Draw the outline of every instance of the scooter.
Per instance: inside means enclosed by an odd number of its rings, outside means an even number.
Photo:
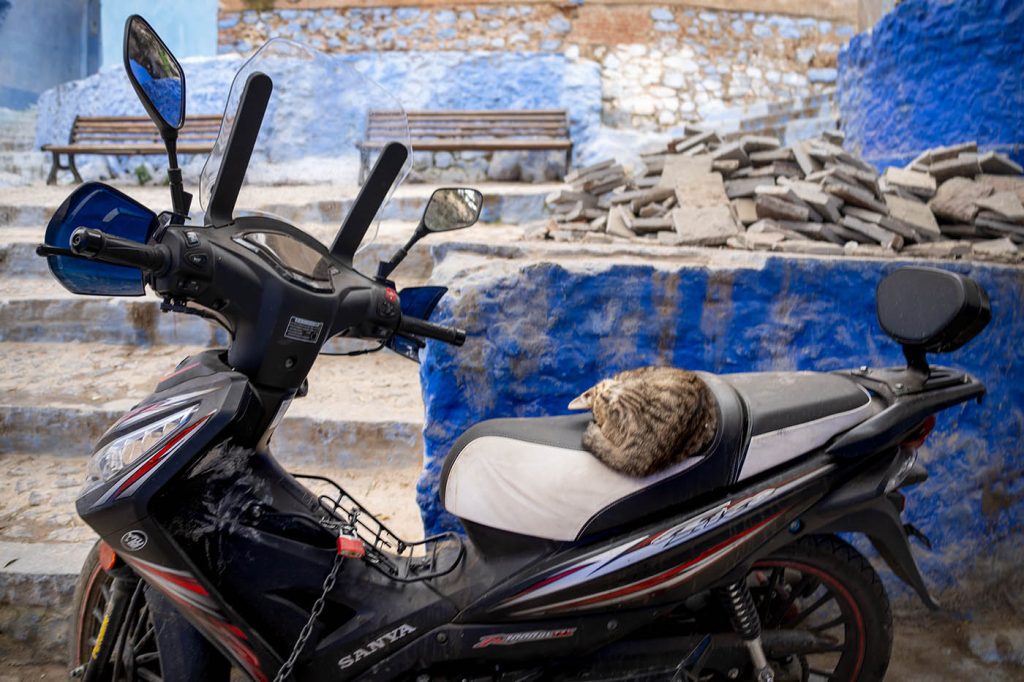
[[[309,370],[331,338],[363,339],[413,357],[426,343],[471,344],[464,331],[428,321],[443,289],[396,290],[390,276],[412,244],[432,232],[465,227],[478,220],[482,196],[473,189],[435,191],[411,240],[371,278],[353,269],[353,255],[409,154],[401,143],[384,148],[330,249],[280,218],[235,214],[235,204],[274,84],[263,72],[249,73],[232,122],[222,130],[223,158],[203,227],[186,224],[190,202],[175,161],[176,132],[184,120],[184,77],[177,61],[146,21],[135,15],[126,23],[125,60],[129,78],[167,143],[173,210],[159,216],[111,187],[91,182],[74,191],[51,220],[39,250],[62,285],[77,294],[141,295],[147,283],[170,312],[208,316],[230,331],[230,345],[188,357],[98,440],[76,511],[101,539],[84,565],[74,602],[73,674],[88,680],[227,680],[232,666],[250,679],[564,680],[882,680],[892,648],[892,617],[885,589],[868,561],[838,533],[864,534],[897,576],[936,609],[907,541],[921,533],[901,520],[905,489],[928,478],[916,455],[942,409],[983,397],[984,385],[960,370],[929,365],[926,354],[953,351],[977,336],[991,317],[986,293],[970,278],[934,269],[904,267],[882,280],[876,293],[879,324],[903,347],[908,366],[823,373],[779,372],[702,376],[715,397],[719,428],[707,450],[649,478],[629,478],[608,469],[580,447],[589,414],[483,421],[462,435],[447,458],[439,484],[444,503],[466,530],[413,541],[401,539],[334,481],[286,472],[271,455],[272,435],[291,402],[305,395]]]

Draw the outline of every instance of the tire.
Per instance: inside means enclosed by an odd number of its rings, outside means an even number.
[[[72,669],[84,663],[90,655],[92,646],[91,640],[95,635],[96,630],[90,618],[94,609],[102,609],[109,596],[110,577],[106,575],[99,563],[99,540],[91,548],[86,558],[77,581],[73,597],[71,630],[68,640],[68,660]]]
[[[856,549],[837,537],[829,536],[807,536],[776,551],[755,563],[748,577],[748,584],[761,617],[763,634],[775,629],[803,627],[809,631],[841,619],[839,623],[821,632],[822,636],[837,637],[842,630],[843,642],[838,661],[828,678],[837,682],[882,682],[889,664],[893,639],[891,606],[883,585],[874,569]],[[814,666],[807,656],[774,657],[773,665],[800,671],[794,678],[781,673],[776,679],[816,679],[806,671]],[[807,587],[801,589],[802,582],[791,582],[788,593],[773,586],[781,572],[784,581],[793,581],[798,574]],[[807,596],[791,601],[792,593],[807,592]],[[826,606],[833,606],[834,616],[830,616]],[[818,625],[812,625],[814,617],[819,618]],[[831,599],[814,606],[831,595]],[[811,654],[822,658],[826,654]]]

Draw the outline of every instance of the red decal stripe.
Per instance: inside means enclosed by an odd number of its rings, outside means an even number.
[[[758,524],[712,547],[688,562],[641,581],[614,591],[575,601],[561,606],[558,610],[590,605],[624,596],[652,587],[664,582],[711,555],[739,541],[745,537],[755,532],[780,516],[786,510],[783,510],[766,519]]]

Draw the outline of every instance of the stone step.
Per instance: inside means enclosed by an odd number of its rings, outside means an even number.
[[[323,186],[244,187],[237,203],[239,210],[269,212],[297,225],[328,224],[339,226],[353,203],[357,187]],[[547,214],[544,202],[546,195],[560,188],[561,184],[482,183],[475,185],[485,196],[481,222],[519,224],[539,219]],[[50,186],[37,184],[25,187],[0,187],[0,227],[43,227],[56,209],[74,189],[72,185]],[[398,188],[379,217],[383,220],[417,222],[421,216],[426,202],[436,185],[409,183]],[[117,188],[158,212],[169,205],[169,196],[166,188],[161,186],[135,186],[118,184]],[[193,204],[194,212],[201,213],[198,197]]]
[[[0,344],[0,366],[7,368],[0,380],[0,452],[58,452],[69,457],[89,455],[93,443],[114,421],[150,392],[162,376],[172,371],[179,361],[199,348],[175,346],[139,347],[77,342],[64,344],[7,342]],[[320,358],[309,376],[309,396],[294,401],[273,439],[274,453],[293,466],[340,467],[368,470],[378,466],[419,466],[422,458],[423,407],[417,365],[388,351],[364,356]]]

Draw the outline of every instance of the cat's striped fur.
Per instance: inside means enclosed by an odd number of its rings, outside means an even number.
[[[626,371],[600,382],[570,403],[570,409],[592,409],[593,420],[586,430],[582,441],[583,447],[611,468],[631,476],[649,476],[704,450],[714,438],[718,424],[718,409],[711,391],[694,372],[668,367],[646,367]]]

